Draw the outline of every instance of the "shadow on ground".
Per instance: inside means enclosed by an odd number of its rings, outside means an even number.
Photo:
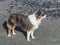
[[[22,32],[26,39],[27,32],[21,29],[20,27],[16,26],[15,30]]]
[[[7,33],[8,33],[7,22],[8,21],[4,21],[3,24],[2,24]]]

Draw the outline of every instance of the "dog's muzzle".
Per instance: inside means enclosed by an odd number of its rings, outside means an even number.
[[[45,18],[48,16],[44,15],[44,19]]]

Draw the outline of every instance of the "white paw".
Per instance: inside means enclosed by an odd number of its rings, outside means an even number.
[[[16,35],[15,31],[13,34]]]
[[[33,39],[35,39],[34,35],[32,38]]]
[[[31,41],[29,40],[31,39],[27,40],[27,41]]]
[[[10,33],[9,35],[8,33],[8,37],[11,37]]]

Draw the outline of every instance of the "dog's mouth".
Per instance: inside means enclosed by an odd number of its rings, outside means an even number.
[[[43,19],[47,17],[45,14],[44,16],[40,16],[38,17],[39,19]]]

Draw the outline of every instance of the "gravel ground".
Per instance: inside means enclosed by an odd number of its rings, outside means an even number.
[[[39,8],[40,8],[40,0],[37,1],[36,0],[27,0],[26,2],[25,0],[20,0],[20,3],[18,3],[18,5],[15,4],[16,2],[14,2],[14,0],[12,1],[12,0],[7,0],[2,2],[0,1],[0,45],[60,45],[60,18],[57,19],[49,18],[48,20],[47,19],[42,20],[42,23],[40,24],[39,28],[35,31],[34,35],[36,38],[35,40],[31,39],[31,41],[29,42],[26,40],[26,38],[25,38],[25,32],[22,31],[20,30],[15,29],[15,32],[18,34],[14,35],[11,34],[12,36],[9,38],[9,37],[7,37],[6,23],[7,19],[8,19],[9,15],[11,12],[14,12],[14,11],[18,13],[23,13],[23,14],[30,14],[34,12]],[[13,9],[11,8],[12,3],[13,3],[15,6],[13,7]],[[16,0],[17,2],[19,2],[19,1]],[[12,3],[11,2],[12,1]],[[20,7],[18,8],[18,7]],[[13,2],[14,2],[14,3]],[[53,19],[53,20],[52,19]]]
[[[49,20],[46,19],[42,20],[42,22],[37,30],[35,31],[34,36],[37,38],[34,40],[30,39],[32,40],[29,42],[27,41],[24,34],[23,35],[23,31],[22,33],[19,29],[19,31],[17,30],[15,30],[17,34],[15,35],[10,34],[13,36],[9,37],[11,38],[7,37],[7,33],[5,27],[4,29],[5,24],[5,20],[6,22],[8,18],[4,16],[3,15],[0,19],[0,45],[60,45],[60,17],[59,19],[51,20],[53,21]]]

